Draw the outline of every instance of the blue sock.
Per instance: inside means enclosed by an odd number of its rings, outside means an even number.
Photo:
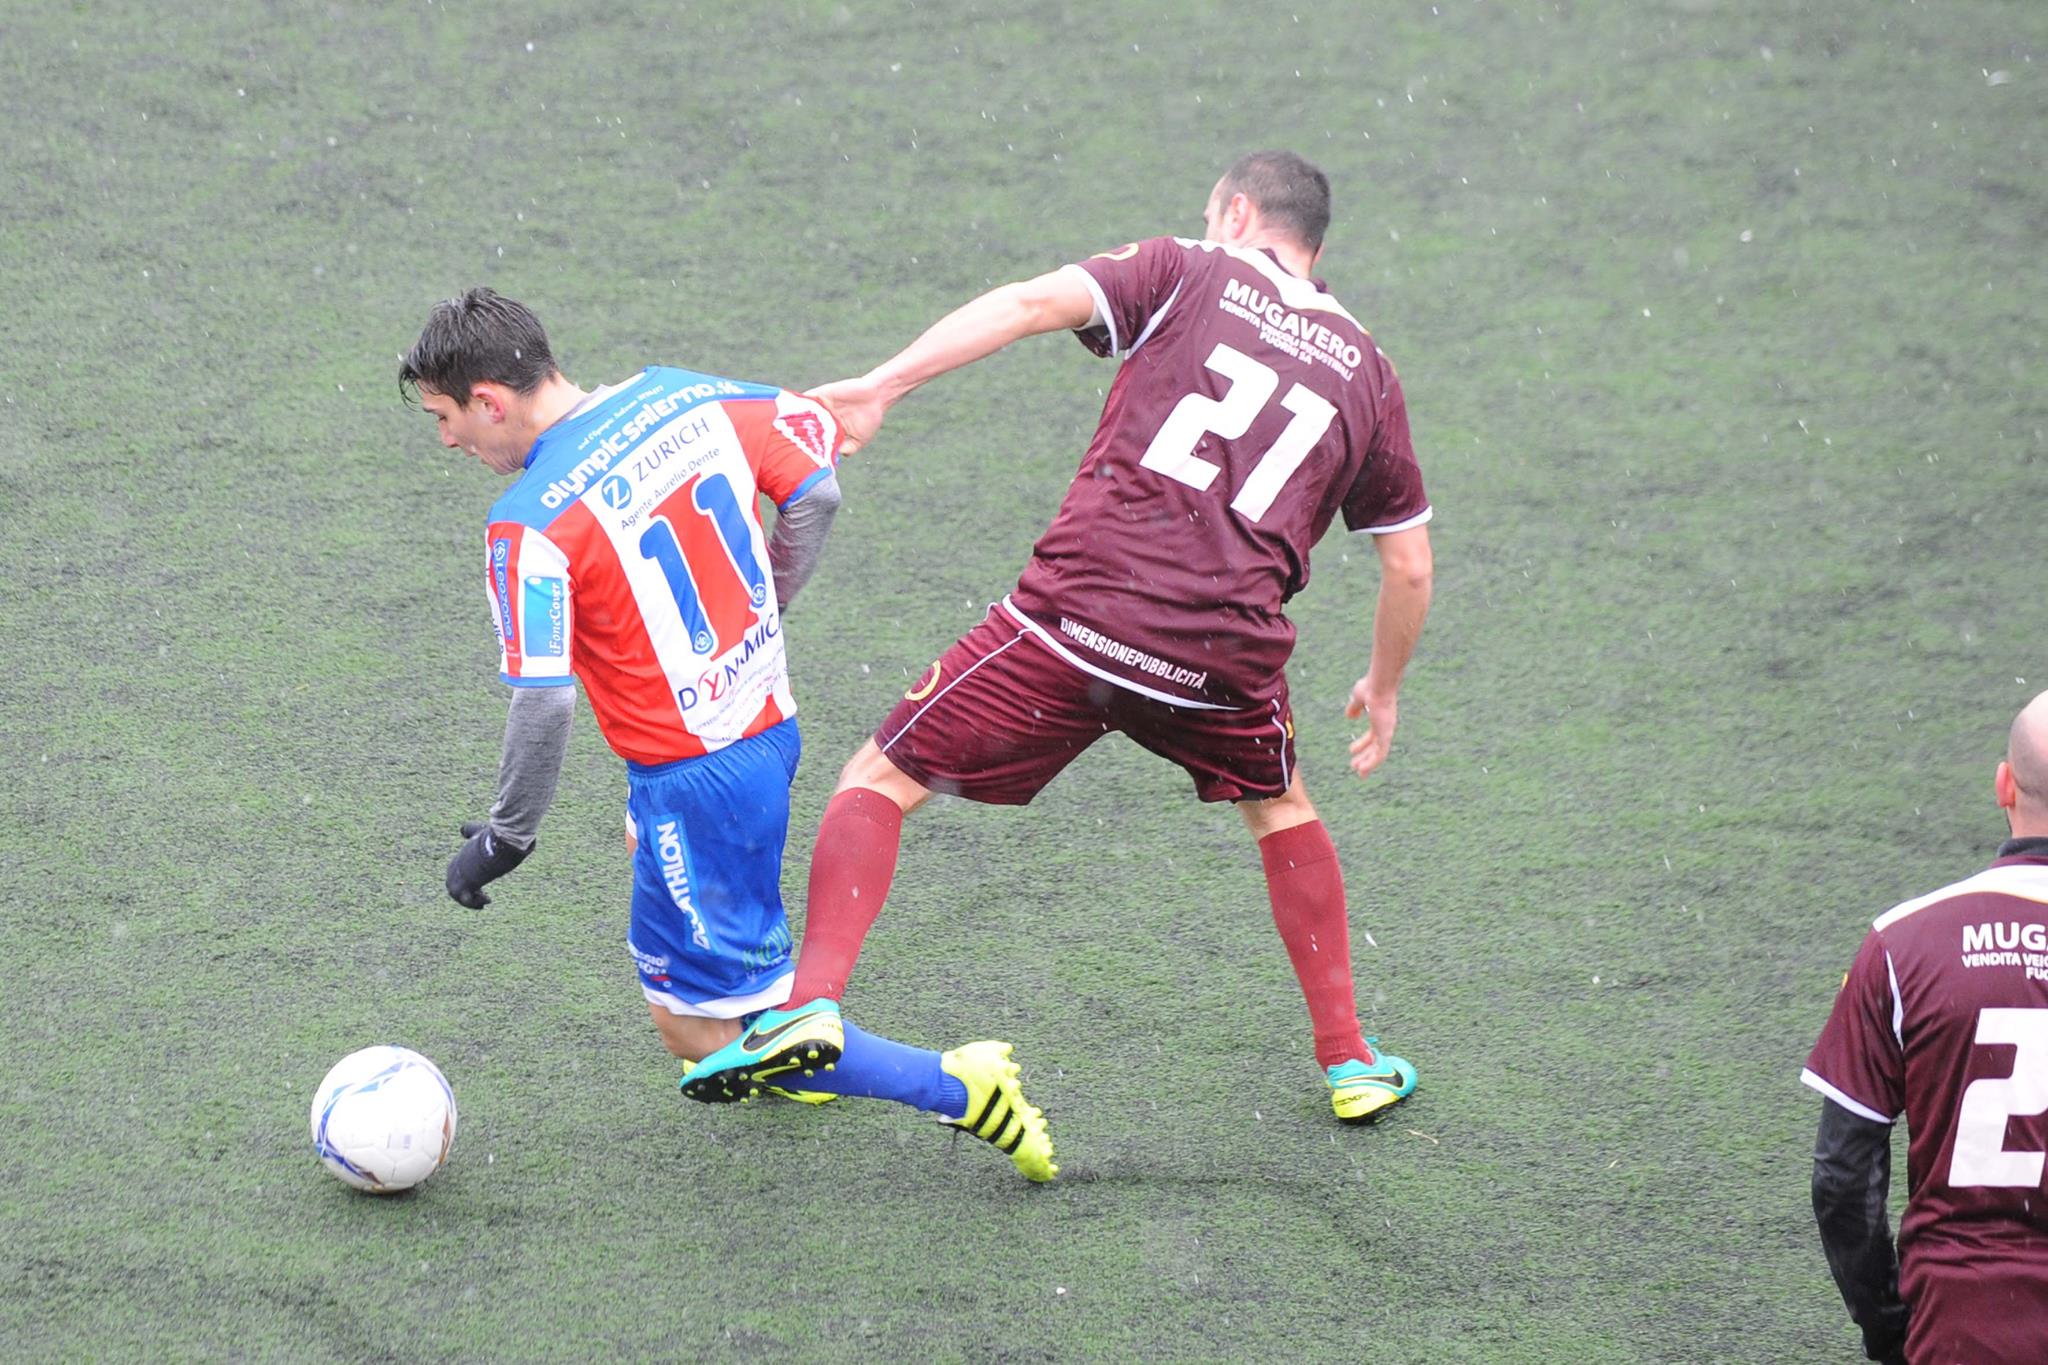
[[[777,1081],[786,1087],[857,1097],[889,1100],[958,1120],[966,1115],[967,1093],[963,1082],[942,1069],[938,1051],[916,1048],[865,1032],[849,1021],[844,1021],[844,1047],[836,1068],[807,1077],[796,1075]]]

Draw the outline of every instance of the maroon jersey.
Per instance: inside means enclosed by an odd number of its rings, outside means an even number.
[[[1956,1335],[1973,1322],[1969,1360],[2048,1362],[2048,1067],[2048,856],[2002,857],[1979,875],[1894,908],[1876,920],[1851,968],[1801,1080],[1858,1115],[1884,1123],[1907,1119],[1909,1195],[1900,1235],[1901,1293],[1913,1309],[1908,1356],[1946,1359]]]
[[[1182,706],[1244,708],[1278,697],[1295,633],[1282,608],[1309,580],[1309,551],[1341,509],[1350,529],[1383,533],[1423,524],[1431,514],[1411,445],[1404,396],[1392,366],[1367,333],[1319,282],[1290,275],[1270,254],[1178,238],[1154,238],[1074,265],[1094,297],[1100,323],[1077,335],[1096,354],[1124,356],[1088,454],[1005,608],[1071,663],[1127,688]]]

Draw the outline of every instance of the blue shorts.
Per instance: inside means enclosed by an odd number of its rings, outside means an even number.
[[[802,748],[797,722],[794,718],[712,753],[657,766],[628,763],[628,825],[636,841],[629,943],[647,1000],[676,1014],[733,1019],[784,1002],[793,981],[790,935],[781,894],[780,873],[789,820],[789,792]]]

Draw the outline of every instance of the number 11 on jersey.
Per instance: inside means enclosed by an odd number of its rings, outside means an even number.
[[[737,577],[755,611],[767,604],[768,576],[754,554],[750,523],[739,504],[729,479],[723,473],[692,481],[658,509],[639,540],[640,553],[660,566],[696,654],[710,655],[719,647],[704,593],[699,589],[708,574],[723,572]],[[688,515],[692,510],[708,517],[712,535],[696,534],[680,539],[671,518]]]

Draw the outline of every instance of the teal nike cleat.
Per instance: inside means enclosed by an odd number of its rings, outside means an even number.
[[[770,1080],[787,1090],[798,1077],[834,1068],[843,1049],[844,1033],[838,1001],[820,997],[794,1009],[773,1009],[763,1012],[736,1040],[701,1060],[682,1077],[679,1088],[686,1097],[706,1103],[727,1103],[751,1099],[770,1089]]]
[[[769,1095],[782,1099],[810,1105],[819,1105],[831,1102],[841,1097],[834,1093],[784,1088],[773,1085],[768,1085],[762,1088]],[[683,1075],[685,1081],[699,1064],[686,1059],[682,1061]]]
[[[1326,1075],[1335,1117],[1348,1124],[1360,1124],[1376,1120],[1391,1106],[1413,1093],[1419,1083],[1416,1069],[1404,1059],[1371,1049],[1377,1038],[1367,1038],[1370,1061],[1354,1059],[1329,1067]]]

